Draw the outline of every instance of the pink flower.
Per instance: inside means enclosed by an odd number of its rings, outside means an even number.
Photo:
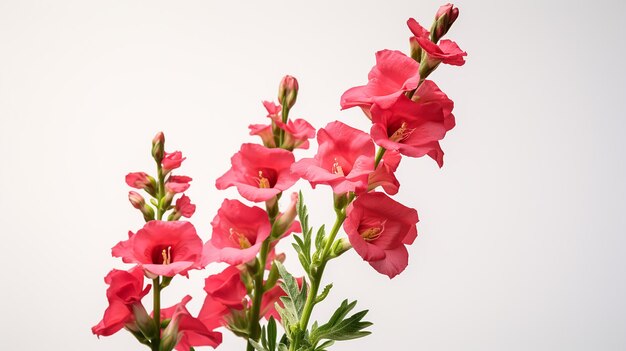
[[[314,158],[305,158],[292,165],[292,171],[298,176],[309,181],[313,187],[319,184],[325,184],[331,186],[335,194],[340,194],[352,191],[360,192],[367,188],[369,173],[373,171],[374,159],[374,145],[369,135],[359,130],[355,129],[340,122],[336,121],[330,123],[324,128],[318,131],[317,139],[319,146],[318,151]]]
[[[221,326],[225,324],[226,322],[224,317],[229,314],[231,310],[226,306],[213,298],[211,295],[206,295],[203,305],[198,315],[198,319],[202,321],[209,329],[213,329]]]
[[[141,300],[149,291],[152,285],[143,286],[144,280],[143,273],[141,269],[134,268],[128,271],[114,269],[109,272],[105,278],[105,283],[109,285],[106,293],[109,305],[104,314],[103,318],[96,326],[92,327],[92,333],[101,336],[109,336],[115,333],[128,324],[132,324],[134,320],[133,307],[141,309]]]
[[[305,120],[302,119],[290,120],[286,123],[276,122],[277,126],[285,131],[285,138],[281,147],[291,150],[296,148],[307,149],[309,148],[309,140],[315,136],[315,128]]]
[[[388,109],[381,109],[376,106],[372,107],[372,128],[370,132],[375,143],[389,150],[397,151],[406,156],[415,157],[420,157],[425,155],[433,149],[433,143],[442,139],[446,134],[443,115],[441,107],[435,104],[418,104],[405,97],[400,97],[397,102]]]
[[[172,277],[177,274],[188,276],[188,271],[192,269],[199,269],[203,267],[201,263],[203,242],[198,236],[195,229],[191,223],[182,221],[171,222],[155,220],[147,223],[135,234],[129,231],[129,239],[118,243],[112,250],[112,256],[121,258],[126,263],[135,263],[142,267],[148,277],[165,276]]]
[[[133,172],[126,175],[125,180],[127,184],[131,187],[138,189],[145,189],[147,192],[152,193],[148,190],[154,190],[156,182],[151,176],[144,172]]]
[[[349,89],[341,96],[341,104],[342,110],[356,106],[360,106],[369,117],[369,110],[372,104],[377,104],[386,109],[390,105],[401,95],[408,91],[414,90],[418,85],[420,79],[419,70],[419,64],[411,58],[398,51],[384,50],[376,53],[376,65],[373,67],[368,76],[369,82],[364,86],[360,86]]]
[[[429,66],[435,66],[441,62],[452,65],[461,66],[465,64],[464,56],[467,56],[467,53],[461,50],[455,42],[447,39],[441,40],[438,45],[434,43],[427,38],[422,38],[418,37],[410,40],[416,40],[422,48],[428,55]]]
[[[359,196],[348,208],[348,214],[343,226],[351,244],[357,253],[375,269],[379,272],[392,278],[403,271],[408,264],[408,253],[405,245],[412,244],[417,236],[416,224],[419,220],[416,210],[407,207],[393,200],[383,193],[371,192]]]
[[[401,160],[401,154],[392,150],[387,150],[384,155],[376,170],[370,173],[368,179],[368,191],[374,190],[376,187],[381,186],[387,194],[394,195],[398,192],[400,184],[394,174]]]
[[[164,153],[164,157],[161,162],[164,174],[165,173],[167,173],[174,169],[179,168],[184,160],[187,158],[183,157],[182,156],[182,152],[178,151],[177,151],[170,153],[166,152]]]
[[[192,298],[187,294],[179,304],[161,310],[161,320],[172,319],[163,332],[161,343],[169,350],[168,346],[176,345],[175,348],[178,351],[189,351],[191,347],[204,346],[209,346],[215,348],[222,342],[222,334],[214,331],[208,326],[201,319],[193,317],[186,308],[186,305]]]
[[[448,96],[440,90],[438,86],[432,80],[424,80],[418,88],[412,98],[412,100],[422,105],[426,105],[433,104],[441,107],[443,114],[443,123],[446,130],[447,131],[451,130],[455,125],[455,118],[452,112],[454,106],[454,102],[448,98]]]
[[[441,62],[448,64],[460,66],[465,63],[463,56],[467,56],[467,53],[461,50],[455,42],[448,40],[441,40],[438,45],[431,41],[429,37],[430,33],[424,28],[414,19],[412,17],[406,22],[414,36],[410,38],[412,45],[418,44],[428,55],[428,66],[433,67],[437,65]]]
[[[231,158],[232,168],[228,171],[216,181],[216,187],[221,190],[225,189],[232,186],[236,186],[239,193],[245,198],[250,201],[257,202],[269,200],[290,187],[297,181],[297,177],[290,173],[290,166],[294,163],[295,159],[292,153],[286,150],[280,149],[271,149],[260,145],[252,144],[243,144],[239,152]]]
[[[241,272],[236,266],[228,266],[225,270],[217,274],[209,276],[205,281],[205,285],[204,290],[216,301],[230,308],[240,309],[243,308],[243,301],[247,293],[246,288],[241,278]]]
[[[276,143],[274,137],[274,135],[271,124],[266,125],[262,124],[253,124],[249,125],[250,135],[256,135],[260,137],[264,146],[270,148],[276,148]]]
[[[268,113],[267,117],[269,117],[272,121],[276,122],[278,121],[282,121],[282,106],[279,104],[275,104],[274,102],[268,101],[263,101],[262,103],[266,109]]]
[[[176,201],[175,206],[175,211],[181,215],[181,216],[189,218],[193,215],[196,209],[196,205],[191,203],[190,198],[184,194]]]
[[[181,193],[189,189],[190,185],[189,182],[192,181],[192,178],[187,176],[177,176],[171,175],[168,179],[165,184],[165,188],[167,192],[174,194]]]
[[[271,227],[267,213],[259,207],[249,207],[237,200],[231,200],[225,199],[222,204],[216,216],[211,223],[213,230],[212,238],[205,244],[204,251],[207,262],[226,262],[231,265],[236,265],[248,262],[254,259],[259,251],[263,241],[270,235]]]

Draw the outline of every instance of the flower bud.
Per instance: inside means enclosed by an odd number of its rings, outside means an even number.
[[[291,226],[295,219],[297,215],[298,193],[294,192],[291,195],[291,202],[289,206],[285,212],[279,215],[274,225],[274,234],[278,237],[282,236],[283,233]]]
[[[422,53],[422,49],[419,43],[415,37],[411,37],[413,38],[410,38],[410,54],[411,58],[412,58],[419,63],[421,60]]]
[[[459,16],[459,12],[458,8],[455,8],[453,4],[447,3],[449,4],[442,5],[436,13],[435,20],[431,29],[431,40],[436,43],[439,39],[445,35]]]
[[[164,156],[164,145],[165,141],[163,132],[158,132],[155,136],[152,141],[152,155],[155,160],[157,163],[161,163],[162,160]]]
[[[137,209],[141,209],[145,204],[145,199],[141,195],[134,191],[130,191],[128,195],[129,200],[133,207]]]
[[[339,256],[352,248],[352,246],[350,242],[344,238],[340,238],[340,239],[336,241],[333,245],[331,252],[331,258],[334,258]]]
[[[156,180],[152,177],[144,172],[133,172],[126,175],[125,180],[128,186],[138,189],[141,189],[153,196],[156,196]]]
[[[141,303],[136,303],[132,305],[132,309],[135,321],[135,324],[139,330],[148,340],[153,338],[156,334],[156,327],[154,321],[148,314],[144,307]]]
[[[289,109],[293,107],[296,101],[299,87],[296,78],[287,74],[281,81],[279,87],[278,97],[279,103]]]
[[[154,211],[152,207],[145,203],[145,199],[141,195],[134,191],[130,191],[128,195],[129,200],[131,204],[134,208],[139,209],[142,213],[146,222],[154,219],[155,217]]]

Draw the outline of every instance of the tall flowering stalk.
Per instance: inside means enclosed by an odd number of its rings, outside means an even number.
[[[133,265],[128,271],[113,270],[106,276],[108,307],[101,322],[91,329],[96,335],[108,336],[124,328],[153,350],[192,350],[198,346],[219,346],[222,335],[213,329],[224,327],[245,340],[247,351],[326,351],[336,342],[368,336],[371,323],[364,320],[368,310],[353,313],[357,301],[344,300],[326,322],[311,322],[312,311],[330,294],[332,283],[324,285],[324,273],[332,261],[352,249],[377,272],[393,278],[404,271],[409,261],[408,247],[417,239],[418,214],[416,210],[393,199],[400,189],[400,183],[395,174],[403,158],[429,156],[442,168],[444,154],[439,143],[455,125],[454,104],[429,77],[441,63],[462,66],[466,55],[452,40],[443,39],[459,16],[458,9],[447,3],[439,9],[429,31],[412,18],[406,22],[411,33],[409,55],[393,50],[378,51],[366,84],[348,89],[339,100],[342,109],[359,107],[372,124],[367,133],[337,120],[316,131],[306,120],[291,118],[299,92],[298,80],[286,75],[279,84],[278,102],[263,101],[269,119],[266,123],[249,125],[250,135],[259,136],[261,144],[244,143],[231,159],[231,168],[215,181],[219,190],[235,187],[242,199],[225,199],[211,223],[213,236],[203,244],[191,223],[179,219],[193,216],[196,207],[184,193],[192,179],[186,176],[172,174],[185,160],[180,151],[165,153],[163,133],[157,134],[152,143],[152,155],[156,163],[156,178],[142,172],[129,173],[125,180],[129,186],[143,191],[152,198],[148,202],[136,190],[129,193],[131,205],[140,211],[147,224],[114,247],[111,254]],[[166,308],[161,308],[160,295],[176,275],[188,277],[190,271],[202,269],[210,263],[226,264],[223,270],[206,278],[204,304],[195,318],[185,307],[191,296],[184,296],[179,304]],[[290,190],[299,179],[307,180],[313,188],[322,185],[332,188],[335,219],[329,230],[323,225],[316,230],[311,226],[302,193]],[[292,236],[295,241],[292,245],[306,275],[296,278],[282,265],[287,254],[276,252],[276,244]],[[317,142],[317,152],[313,157],[298,159],[293,150],[310,148],[313,137]],[[147,312],[141,301],[152,290],[152,314]],[[279,338],[278,323],[285,332]],[[146,276],[153,283],[145,285]]]

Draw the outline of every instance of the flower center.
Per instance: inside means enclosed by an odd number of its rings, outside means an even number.
[[[259,171],[258,174],[258,178],[256,179],[258,184],[258,187],[261,188],[271,188],[269,179],[264,177],[263,175],[263,171]]]
[[[171,246],[168,246],[167,249],[163,249],[161,253],[162,255],[163,260],[163,264],[166,265],[171,264]]]
[[[401,126],[391,135],[390,140],[396,142],[400,142],[408,138],[412,133],[415,129],[408,128],[408,124],[406,122],[402,122]]]
[[[246,249],[252,246],[250,242],[247,237],[243,234],[237,231],[233,228],[230,228],[229,233],[230,231],[230,238],[237,244],[238,244],[241,249]]]
[[[344,172],[342,168],[339,164],[336,158],[335,158],[331,171],[333,174],[337,174],[341,176],[345,176]]]
[[[360,234],[365,241],[369,242],[375,240],[380,237],[380,235],[384,232],[385,228],[385,221],[383,221],[377,226],[370,227],[360,232]]]

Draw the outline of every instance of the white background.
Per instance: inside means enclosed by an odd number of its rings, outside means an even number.
[[[168,150],[181,149],[188,158],[180,172],[195,178],[188,194],[199,207],[193,221],[203,239],[210,238],[210,221],[224,197],[236,197],[236,191],[216,191],[213,181],[229,168],[229,158],[243,141],[258,141],[247,135],[247,124],[267,122],[261,99],[275,99],[278,81],[285,73],[297,76],[301,89],[292,117],[305,117],[318,128],[336,119],[366,129],[369,123],[358,110],[339,112],[339,97],[345,89],[365,83],[377,49],[408,49],[407,18],[414,17],[429,27],[439,1],[309,1],[218,2],[204,1],[4,1],[0,1],[0,145],[2,152],[0,179],[0,259],[4,268],[0,280],[0,342],[2,350],[139,350],[141,346],[125,333],[98,340],[89,329],[99,321],[106,306],[104,276],[112,267],[125,267],[110,255],[110,248],[143,223],[128,203],[124,175],[130,171],[152,171],[150,140],[159,129],[165,131]],[[410,250],[410,267],[393,281],[377,273],[352,252],[331,263],[326,279],[336,283],[329,299],[315,311],[314,318],[324,319],[343,298],[359,299],[359,307],[372,309],[367,318],[375,323],[371,337],[335,346],[333,350],[595,350],[626,350],[625,212],[626,207],[625,128],[625,6],[623,1],[493,1],[460,1],[461,15],[449,35],[469,54],[465,67],[442,66],[432,77],[456,103],[457,126],[443,142],[447,162],[441,171],[430,159],[405,159],[398,174],[403,186],[396,199],[419,210],[419,237]],[[193,272],[190,280],[178,279],[164,293],[165,303],[175,303],[186,291],[195,296],[190,309],[197,311],[202,300],[202,280],[209,272]],[[330,190],[322,186],[315,193],[302,181],[314,224],[331,223]],[[222,350],[243,350],[243,341],[226,333]],[[293,269],[298,266],[292,255],[286,263]]]

